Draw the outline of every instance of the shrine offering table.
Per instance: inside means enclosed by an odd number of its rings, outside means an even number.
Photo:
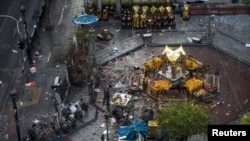
[[[127,105],[131,99],[133,97],[131,95],[123,93],[119,93],[118,92],[114,93],[114,94],[111,100],[111,104],[113,104],[119,106],[127,106]]]

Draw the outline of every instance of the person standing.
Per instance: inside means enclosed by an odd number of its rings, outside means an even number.
[[[74,114],[77,121],[78,120],[81,122],[83,122],[83,115],[82,111],[78,105],[74,105],[76,106],[76,110]]]
[[[79,104],[82,110],[87,113],[88,112],[88,108],[89,106],[85,101],[84,103],[83,99],[80,99],[80,103]]]

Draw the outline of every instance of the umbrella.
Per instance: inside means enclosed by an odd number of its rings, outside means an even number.
[[[72,19],[73,23],[78,24],[85,25],[94,23],[98,21],[98,17],[94,15],[90,15],[84,14],[82,15],[76,16]]]
[[[145,121],[141,120],[129,120],[129,122],[128,126],[123,126],[119,128],[121,129],[118,129],[117,133],[121,136],[126,136],[126,139],[129,140],[133,140],[137,138],[137,133],[140,133],[143,137],[148,130],[149,130],[148,126]]]

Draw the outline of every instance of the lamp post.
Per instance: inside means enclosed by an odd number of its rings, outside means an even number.
[[[40,41],[38,33],[38,27],[36,23],[33,27],[34,29],[32,34],[34,35],[32,37],[36,36],[38,40],[38,44],[40,47]]]
[[[27,58],[29,62],[29,64],[32,64],[33,63],[31,55],[30,43],[29,39],[30,41],[29,37],[27,25],[25,13],[26,13],[26,7],[22,5],[20,9],[20,11],[23,17],[23,23],[24,25],[26,38],[25,39],[27,47],[26,50]]]
[[[109,133],[108,129],[108,125],[109,117],[110,116],[108,110],[106,110],[104,114],[105,119],[106,123],[106,131],[107,129],[106,136],[106,141],[109,141],[109,137],[108,133]]]
[[[27,25],[25,13],[26,13],[26,7],[22,5],[20,8],[20,11],[23,17],[23,22],[25,30],[26,38],[27,39],[28,38],[28,34]]]
[[[10,95],[12,99],[13,108],[14,116],[16,127],[17,134],[18,138],[18,141],[21,141],[21,137],[20,133],[19,124],[18,113],[17,112],[16,97],[17,91],[14,89],[13,88],[10,92]]]

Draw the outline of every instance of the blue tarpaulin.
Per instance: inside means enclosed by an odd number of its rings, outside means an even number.
[[[94,23],[98,21],[98,17],[94,15],[90,15],[84,14],[82,15],[76,16],[72,19],[73,23],[82,25],[86,25]]]
[[[127,121],[129,122],[128,126],[123,126],[119,128],[121,129],[118,129],[117,134],[118,132],[119,136],[126,136],[126,139],[129,140],[134,140],[136,139],[138,135],[137,135],[138,133],[142,135],[143,136],[148,132],[149,128],[146,122],[142,120],[131,120]]]

